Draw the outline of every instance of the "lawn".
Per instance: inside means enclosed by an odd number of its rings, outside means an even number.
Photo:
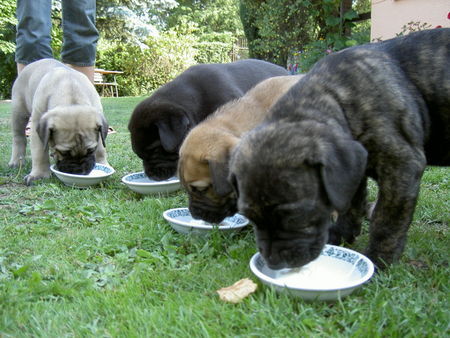
[[[237,234],[225,236],[215,233],[208,239],[189,237],[174,232],[162,217],[162,212],[170,208],[187,206],[187,195],[182,191],[166,196],[141,196],[131,191],[120,182],[120,178],[128,173],[142,170],[141,161],[132,153],[127,125],[132,110],[142,98],[103,98],[106,117],[117,133],[107,136],[107,149],[110,163],[117,172],[101,186],[84,190],[64,186],[55,178],[44,180],[31,187],[22,184],[23,176],[30,171],[30,163],[20,170],[8,168],[11,144],[9,103],[0,103],[0,218],[0,337],[151,337],[393,337],[441,337],[450,335],[449,270],[450,168],[427,168],[423,178],[420,197],[405,252],[400,262],[375,276],[369,283],[348,297],[336,302],[307,302],[278,293],[258,283],[258,290],[238,304],[223,303],[215,291],[248,276],[257,283],[248,266],[249,259],[256,251],[252,229],[248,228]],[[361,252],[367,242],[367,223],[364,231],[352,248]],[[371,184],[371,199],[375,200],[375,186]]]

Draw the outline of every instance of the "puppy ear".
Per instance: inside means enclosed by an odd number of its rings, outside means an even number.
[[[190,123],[189,119],[184,115],[179,116],[172,116],[168,119],[159,121],[155,123],[157,125],[161,142],[162,147],[168,152],[173,152],[177,151],[185,136],[187,134]]]
[[[50,125],[48,116],[43,116],[39,121],[36,127],[37,133],[43,145],[44,151],[48,152],[49,145],[49,141],[52,136],[52,134],[53,130]]]
[[[359,186],[365,174],[367,159],[367,152],[362,145],[358,142],[350,140],[345,140],[337,143],[332,151],[327,152],[326,156],[323,160],[323,164],[321,168],[321,174],[325,189],[332,206],[339,211],[343,211],[347,210],[355,193]]]
[[[222,162],[208,161],[209,169],[213,187],[214,191],[220,196],[225,196],[233,192],[233,186],[228,181],[229,167],[227,162]]]
[[[238,196],[239,198],[239,189],[236,175],[232,172],[230,172],[228,177],[228,181],[232,187],[233,191],[237,198]]]
[[[223,153],[219,156],[217,161],[212,160],[208,160],[209,169],[213,187],[214,191],[220,196],[226,196],[234,191],[233,186],[228,180],[229,172],[229,164],[231,153],[236,146],[240,138],[230,135],[225,137],[220,141],[224,142],[222,145]]]
[[[100,116],[100,121],[98,125],[99,129],[99,133],[102,141],[103,146],[106,147],[106,143],[105,141],[108,134],[108,130],[109,126],[107,121],[103,115],[101,113]]]

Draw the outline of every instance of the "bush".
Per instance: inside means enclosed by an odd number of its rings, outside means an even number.
[[[167,33],[157,37],[151,37],[147,40],[145,45],[138,46],[134,44],[114,44],[109,46],[104,49],[99,45],[97,57],[97,67],[107,69],[124,71],[123,75],[116,78],[122,95],[127,96],[146,95],[156,88],[167,82],[191,65],[195,63],[195,50],[192,46],[194,41],[189,37],[178,36],[174,33]]]
[[[121,43],[105,45],[103,41],[99,43],[96,67],[111,70],[120,70],[125,73],[117,78],[121,96],[129,96],[146,95],[174,78],[190,66],[199,63],[216,63],[229,62],[232,44],[217,41],[211,42],[203,41],[192,35],[180,35],[173,31],[168,31],[154,37],[149,37],[145,43],[140,46],[133,44],[125,44]]]
[[[17,74],[15,61],[14,58],[14,53],[5,53],[0,50],[0,69],[1,73],[0,82],[0,99],[7,99],[11,98],[11,94],[12,84],[15,79]]]
[[[250,56],[266,60],[284,66],[288,63],[292,64],[292,51],[301,51],[303,64],[301,71],[306,71],[319,59],[325,55],[327,50],[335,51],[361,43],[361,39],[356,39],[349,35],[355,27],[353,20],[358,17],[358,13],[351,8],[346,9],[342,14],[344,1],[338,0],[315,1],[307,0],[292,1],[288,0],[240,0],[240,14],[246,36],[248,40],[250,51]],[[369,42],[368,34],[362,42]],[[352,2],[345,1],[347,4]]]
[[[10,98],[12,83],[16,76],[16,67],[14,59],[15,43],[14,44],[15,30],[15,26],[17,23],[15,16],[15,10],[16,8],[15,1],[11,0],[0,0],[0,60],[0,99]]]
[[[208,42],[198,42],[195,46],[197,53],[195,59],[197,63],[224,63],[232,61],[230,57],[230,52],[232,45],[222,42]]]
[[[288,64],[295,65],[298,73],[305,73],[319,60],[323,57],[331,53],[350,47],[370,42],[370,26],[366,26],[359,29],[355,29],[350,37],[338,37],[330,35],[325,39],[320,39],[307,44],[299,51],[294,51],[288,60]]]
[[[240,14],[246,36],[248,41],[250,56],[256,58],[272,62],[282,66],[285,66],[291,50],[297,46],[301,46],[313,40],[316,24],[312,19],[310,12],[315,6],[311,1],[305,0],[294,1],[284,0],[240,0]]]

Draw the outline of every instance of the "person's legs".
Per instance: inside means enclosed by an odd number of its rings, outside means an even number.
[[[94,68],[96,53],[96,46],[99,35],[95,26],[96,4],[96,0],[79,0],[75,1],[69,0],[62,0],[64,42],[61,54],[62,62],[83,73],[93,82],[94,74]]]
[[[17,26],[16,43],[16,49],[15,60],[17,64],[18,74],[28,64],[41,59],[53,57],[50,44],[51,40],[50,31],[51,33],[51,0],[41,0],[37,1],[21,0],[17,0],[17,5],[16,14],[18,22]]]
[[[94,66],[76,66],[72,64],[68,64],[70,67],[82,73],[87,76],[92,83],[94,82]]]

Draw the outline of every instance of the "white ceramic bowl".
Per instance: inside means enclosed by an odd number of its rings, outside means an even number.
[[[188,208],[177,208],[173,209],[169,209],[163,213],[163,217],[169,222],[173,229],[180,233],[185,234],[208,235],[214,229],[227,232],[239,231],[249,223],[248,219],[241,215],[237,214],[226,218],[218,224],[213,224],[200,220],[192,218]]]
[[[51,171],[66,185],[80,188],[85,188],[94,185],[98,184],[116,172],[112,167],[105,165],[97,163],[94,167],[92,171],[87,175],[83,175],[73,174],[62,172],[56,169],[54,164],[50,167]]]
[[[300,268],[289,269],[273,270],[267,267],[263,258],[258,252],[250,259],[250,269],[264,284],[272,286],[276,290],[280,292],[285,292],[302,298],[308,300],[335,300],[346,296],[366,282],[371,278],[374,272],[374,265],[367,257],[355,251],[342,247],[331,245],[326,245],[317,259]]]
[[[135,173],[132,173],[122,177],[122,182],[126,185],[132,190],[138,193],[143,194],[169,193],[180,189],[180,180],[176,177],[172,177],[167,180],[161,181],[156,181],[150,178],[143,172],[139,172]]]

